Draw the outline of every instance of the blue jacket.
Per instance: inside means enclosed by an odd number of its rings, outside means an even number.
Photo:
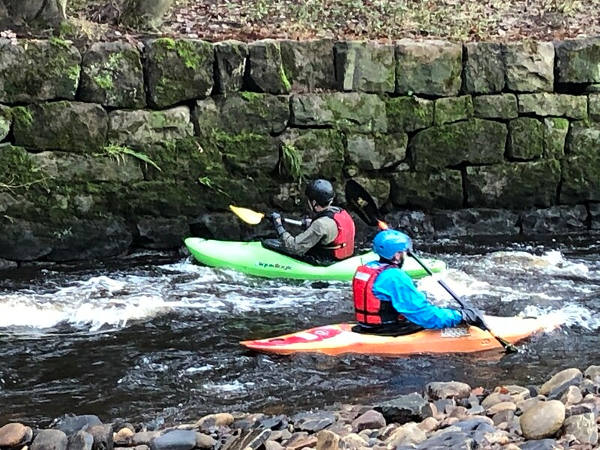
[[[418,291],[411,278],[402,269],[396,268],[389,268],[378,275],[373,285],[373,294],[382,301],[391,301],[394,308],[408,320],[424,328],[431,329],[437,329],[456,326],[462,321],[460,313],[456,309],[438,307],[430,303],[422,292]],[[371,267],[377,267],[378,262],[372,262],[367,265]]]

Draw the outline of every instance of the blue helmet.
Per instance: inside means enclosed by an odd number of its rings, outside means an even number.
[[[399,231],[388,229],[379,232],[374,238],[372,246],[374,252],[384,259],[391,260],[396,253],[399,252],[410,251],[412,248],[412,243],[409,236]]]

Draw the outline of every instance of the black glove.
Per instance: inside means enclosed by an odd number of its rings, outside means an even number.
[[[279,236],[280,236],[286,231],[284,227],[283,226],[283,222],[281,216],[278,212],[272,212],[270,215],[271,220],[273,224],[278,235]]]
[[[468,306],[460,310],[459,311],[461,315],[462,319],[466,324],[475,326],[482,329],[488,329],[485,325],[482,312],[478,309],[474,307]]]
[[[312,220],[310,217],[306,216],[301,219],[301,226],[305,229],[306,229],[311,225],[312,221]]]

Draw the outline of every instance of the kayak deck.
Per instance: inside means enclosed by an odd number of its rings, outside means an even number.
[[[469,353],[502,348],[498,341],[491,334],[473,326],[462,326],[437,330],[423,330],[412,334],[395,337],[355,333],[350,330],[354,324],[343,323],[318,327],[294,333],[267,339],[242,341],[241,344],[250,349],[263,352],[287,355],[300,352],[309,352],[336,355],[351,353],[396,356],[415,354]],[[496,335],[514,344],[538,332],[556,328],[562,324],[555,319],[485,316],[487,324]]]
[[[270,278],[287,278],[307,280],[333,280],[344,281],[351,280],[357,267],[370,261],[379,259],[375,253],[369,252],[354,256],[327,266],[317,266],[265,248],[258,241],[248,242],[210,240],[201,238],[187,238],[184,243],[196,260],[207,266],[234,269],[247,274]],[[416,279],[427,276],[426,272],[414,259],[410,258],[405,261],[403,268],[411,278]],[[446,267],[444,262],[440,260],[425,260],[425,262],[434,273],[443,271]]]

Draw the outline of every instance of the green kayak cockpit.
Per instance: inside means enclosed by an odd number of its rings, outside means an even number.
[[[270,278],[287,278],[305,280],[337,280],[342,281],[351,280],[357,267],[370,261],[376,260],[378,256],[374,253],[369,251],[326,266],[317,266],[274,251],[266,248],[258,241],[247,242],[211,240],[202,238],[191,237],[185,239],[185,245],[197,261],[207,266],[233,269],[251,275]],[[414,279],[421,278],[427,275],[426,271],[415,261],[409,258],[402,268]],[[440,260],[424,260],[433,272],[441,272],[446,268],[445,263]]]

